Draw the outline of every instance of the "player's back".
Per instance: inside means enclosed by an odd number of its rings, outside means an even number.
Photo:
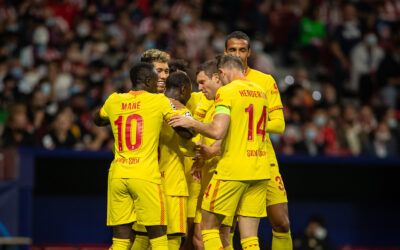
[[[177,196],[189,196],[185,174],[184,159],[184,149],[186,148],[193,147],[190,151],[194,151],[194,145],[190,140],[186,140],[180,137],[175,130],[166,123],[164,123],[160,135],[160,159],[159,164],[162,177],[164,181],[164,191],[166,195]],[[179,103],[175,106],[177,114],[187,116],[191,116],[189,110],[182,104]]]
[[[144,91],[132,91],[128,93],[119,94],[115,93],[110,96],[105,103],[102,109],[102,113],[109,118],[115,140],[114,149],[115,147],[115,157],[110,169],[110,174],[111,178],[136,178],[143,179],[157,183],[161,183],[157,155],[157,151],[159,140],[160,131],[164,120],[175,114],[168,99],[162,94],[154,94]]]
[[[280,94],[278,88],[274,79],[272,76],[253,69],[248,68],[246,72],[246,78],[252,82],[260,86],[266,92],[268,99],[269,112],[271,112],[278,109],[282,109],[283,107],[281,100]],[[274,150],[272,144],[270,140],[269,135],[266,136],[267,148],[267,155],[271,164],[277,165],[277,162]]]
[[[256,180],[269,178],[269,166],[266,154],[266,129],[268,117],[268,103],[266,94],[260,87],[244,78],[239,78],[220,88],[217,93],[215,103],[216,106],[225,106],[230,108],[230,125],[222,144],[222,156],[219,162],[216,170],[217,178],[224,180]]]

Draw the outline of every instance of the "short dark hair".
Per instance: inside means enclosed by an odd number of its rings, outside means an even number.
[[[211,59],[213,60],[209,60],[202,64],[198,66],[196,73],[196,77],[202,70],[209,78],[211,78],[213,74],[218,73],[217,60],[215,59]]]
[[[218,69],[221,68],[227,68],[231,69],[234,68],[242,70],[244,69],[243,64],[239,57],[235,55],[229,54],[225,55],[223,55],[218,57],[217,60],[217,65]]]
[[[177,72],[179,70],[185,72],[187,71],[187,62],[185,60],[181,59],[174,59],[176,60],[171,60],[168,64],[170,72],[170,73]]]
[[[170,74],[166,80],[166,89],[179,89],[183,87],[185,87],[189,88],[191,85],[191,81],[187,74],[182,72],[172,72],[174,73]]]
[[[134,64],[130,71],[130,77],[132,84],[133,88],[141,84],[144,84],[150,80],[154,79],[158,79],[158,76],[155,70],[153,65],[151,63],[143,62],[139,62]]]
[[[248,35],[241,31],[235,31],[231,33],[226,37],[225,44],[225,49],[227,49],[228,41],[233,38],[246,40],[248,43],[248,49],[250,49],[250,39]]]

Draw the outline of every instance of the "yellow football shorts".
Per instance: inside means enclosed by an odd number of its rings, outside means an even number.
[[[168,223],[167,230],[167,234],[172,235],[170,234],[179,235],[185,235],[187,230],[187,197],[181,196],[173,196],[165,195],[167,213]],[[133,230],[137,232],[146,232],[146,227],[139,223],[134,223]]]
[[[204,194],[201,208],[207,211],[228,216],[232,216],[236,215],[252,217],[266,217],[266,199],[268,180],[235,181],[229,180],[217,180],[214,174]]]
[[[266,206],[269,206],[282,203],[286,203],[288,202],[287,195],[284,184],[282,178],[282,177],[279,171],[279,168],[276,164],[275,166],[271,166],[271,179],[268,183],[267,191]]]
[[[217,163],[219,159],[217,159],[213,161],[208,161],[206,164],[203,168],[201,182],[201,191],[199,195],[197,206],[195,220],[194,218],[194,223],[200,223],[202,219],[201,206],[204,194],[213,176],[214,172],[214,170],[210,170],[210,166],[216,166]],[[232,226],[232,224],[234,216],[225,216],[225,217],[222,222],[222,224],[228,226]]]
[[[141,224],[150,226],[153,225],[167,225],[167,217],[165,205],[165,199],[161,185],[140,179],[126,178],[115,178],[113,179],[109,178],[108,185],[107,214],[107,225],[110,226],[125,224],[136,221]]]
[[[233,222],[234,216],[225,216],[221,224],[227,226],[232,226]],[[196,217],[195,215],[194,223],[200,224],[202,219],[202,216],[201,209],[197,209],[199,210],[196,210]]]
[[[200,193],[201,186],[199,181],[195,181],[192,177],[191,174],[191,170],[193,163],[193,158],[191,157],[185,157],[184,163],[185,169],[185,173],[188,186],[189,195],[188,199],[187,212],[187,217],[189,218],[193,218],[195,217],[198,198]]]

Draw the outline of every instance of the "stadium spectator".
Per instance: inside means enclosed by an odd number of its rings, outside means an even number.
[[[399,94],[398,94],[400,83],[400,41],[395,41],[392,49],[388,52],[383,60],[379,66],[377,74],[378,80],[380,86],[383,104],[391,108],[399,108],[399,100],[398,102]]]
[[[320,19],[319,11],[319,7],[315,5],[310,5],[307,10],[303,17],[300,21],[299,32],[298,47],[302,53],[304,53],[303,59],[304,58],[308,64],[315,66],[320,60],[321,51],[324,45],[324,42],[327,36],[326,28]]]
[[[43,136],[42,143],[43,147],[47,149],[64,148],[73,148],[78,142],[77,136],[78,130],[77,126],[73,124],[73,119],[74,115],[71,108],[67,107],[60,110],[55,119],[50,130],[47,134]]]
[[[350,155],[357,156],[361,154],[362,146],[361,138],[362,134],[362,130],[360,125],[357,119],[357,114],[355,106],[348,104],[342,108],[341,116],[343,117],[342,122],[338,128],[338,140],[339,144],[342,149],[344,154],[348,154]]]
[[[26,102],[28,121],[38,142],[42,142],[44,135],[50,133],[50,124],[58,112],[59,107],[70,106],[75,114],[74,123],[79,129],[77,136],[79,148],[85,148],[85,144],[94,140],[92,126],[86,117],[114,91],[125,92],[130,90],[129,70],[132,63],[139,61],[144,51],[153,48],[160,49],[171,55],[171,59],[181,59],[187,62],[187,74],[193,79],[195,70],[199,64],[214,57],[223,50],[223,37],[233,28],[243,30],[253,38],[252,49],[249,65],[256,69],[276,75],[282,97],[289,128],[288,135],[271,136],[278,153],[295,154],[294,143],[304,140],[301,131],[305,131],[305,124],[312,121],[316,110],[325,109],[328,114],[327,124],[322,128],[324,141],[321,154],[348,155],[349,149],[342,144],[344,140],[340,107],[344,101],[367,107],[376,115],[377,122],[383,120],[390,125],[394,138],[399,142],[398,129],[392,128],[398,119],[395,114],[399,107],[399,71],[400,57],[398,24],[400,20],[397,1],[366,1],[356,2],[323,0],[313,1],[263,1],[259,4],[252,1],[240,3],[237,8],[227,8],[221,1],[165,1],[141,2],[104,0],[100,1],[50,0],[24,1],[0,1],[0,136],[4,130],[9,108],[19,102]],[[302,48],[325,42],[331,50],[333,57],[328,57],[324,48],[316,46],[321,55],[310,61],[317,67],[307,68],[310,54],[298,52],[299,38],[304,42]],[[380,55],[385,50],[383,61],[379,64],[378,57],[373,60],[372,66],[368,64],[368,48]],[[361,96],[344,91],[345,86],[355,86],[349,89],[360,90]],[[381,111],[387,108],[393,110],[389,120]],[[361,138],[373,138],[374,130]],[[356,112],[363,113],[365,108],[356,108]],[[282,52],[286,53],[284,60],[279,60]],[[286,83],[286,71],[290,74]],[[318,30],[306,28],[317,26]],[[105,139],[103,147],[107,148]],[[231,21],[227,23],[227,15]]]
[[[380,158],[383,158],[396,155],[397,151],[397,145],[395,139],[392,135],[389,127],[385,122],[381,122],[378,126],[374,133],[373,139],[371,143],[367,145],[366,152],[369,155],[376,156]]]
[[[335,247],[327,236],[326,221],[322,216],[318,215],[313,215],[308,219],[308,223],[302,232],[297,235],[294,240],[294,249],[299,250],[331,250],[335,249]]]
[[[348,77],[350,66],[350,57],[349,59],[350,52],[355,45],[358,44],[361,39],[362,34],[361,32],[361,28],[357,14],[357,10],[353,4],[349,3],[343,7],[343,18],[344,22],[336,28],[333,39],[331,43],[331,48],[333,56],[333,64],[335,80],[335,85],[341,95],[344,90],[344,84]]]
[[[9,109],[8,116],[5,128],[2,137],[2,146],[12,147],[25,146],[35,146],[35,136],[32,127],[28,124],[28,120],[26,106],[23,104],[15,104]]]
[[[351,75],[350,83],[347,89],[361,96],[360,97],[361,103],[365,104],[370,103],[372,95],[376,85],[375,78],[375,74],[378,69],[379,64],[380,64],[384,57],[384,53],[383,49],[378,46],[378,40],[376,34],[373,32],[368,32],[364,34],[363,40],[354,47],[351,51]]]

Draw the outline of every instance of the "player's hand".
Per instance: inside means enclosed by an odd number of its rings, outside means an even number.
[[[204,159],[203,159],[199,157],[195,157],[195,160],[192,166],[191,173],[192,176],[194,180],[199,181],[201,178],[202,167],[203,167],[205,162]]]
[[[200,158],[202,158],[206,160],[210,159],[218,155],[220,155],[220,149],[219,147],[204,145],[203,144],[201,145],[196,146],[196,155],[200,156]]]
[[[174,116],[172,117],[171,117],[168,123],[171,127],[176,127],[191,128],[194,126],[192,125],[194,120],[192,117],[186,116]]]

